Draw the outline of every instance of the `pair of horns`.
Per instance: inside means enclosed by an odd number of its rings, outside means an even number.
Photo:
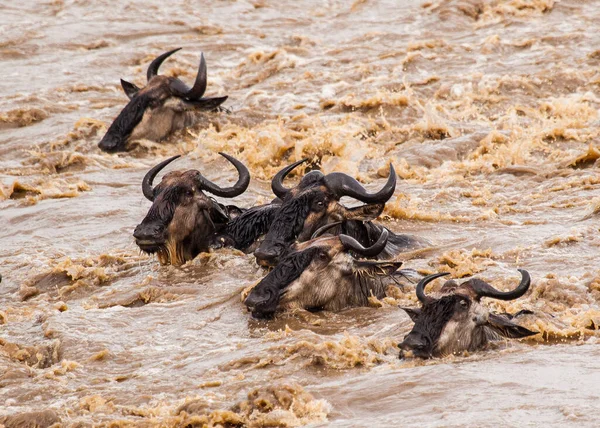
[[[390,199],[395,190],[396,184],[396,174],[392,164],[390,164],[388,180],[381,190],[375,193],[368,193],[364,187],[353,178],[344,173],[336,172],[324,176],[324,182],[326,186],[338,199],[344,196],[351,197],[365,203],[383,203]],[[290,190],[283,186],[283,180],[291,171],[299,165],[307,161],[307,159],[303,159],[281,169],[274,177],[271,184],[272,190],[280,199],[284,199]]]
[[[344,234],[340,234],[339,238],[345,249],[354,251],[356,253],[365,257],[374,257],[380,254],[384,249],[387,243],[389,233],[387,229],[383,228],[381,235],[373,245],[369,247],[365,247],[354,238]],[[311,239],[317,238],[327,230],[341,224],[341,221],[337,222],[334,222],[321,227],[312,235]]]
[[[373,245],[369,247],[365,247],[361,244],[354,238],[340,233],[339,238],[345,249],[354,251],[356,253],[362,256],[371,258],[376,256],[380,254],[384,249],[387,243],[389,233],[387,229],[383,228],[381,235],[378,239]]]
[[[469,284],[477,296],[477,300],[483,297],[488,297],[505,301],[517,299],[526,293],[530,286],[530,275],[526,270],[518,269],[522,276],[520,284],[512,291],[503,292],[496,289],[487,283],[481,280],[473,279],[469,281]],[[426,295],[424,291],[426,285],[435,279],[449,274],[447,273],[437,273],[432,275],[427,276],[419,281],[416,288],[416,294],[420,302],[423,304],[433,301],[434,299]]]
[[[199,67],[195,82],[192,88],[187,87],[181,80],[177,79],[173,80],[170,84],[171,88],[176,95],[192,100],[197,100],[201,98],[206,91],[207,83],[207,68],[203,53],[201,55]],[[178,48],[173,50],[163,53],[152,61],[147,70],[147,78],[148,82],[159,73],[158,71],[162,63],[170,56],[182,48]]]
[[[234,186],[223,188],[212,182],[200,174],[196,178],[199,188],[220,197],[232,198],[241,194],[247,189],[250,181],[250,175],[248,169],[238,160],[220,151],[219,154],[227,159],[236,169],[238,173],[238,179]],[[176,155],[166,160],[161,162],[148,171],[143,180],[142,185],[143,194],[149,201],[154,201],[154,195],[153,180],[158,173],[171,162],[180,157],[180,155]]]

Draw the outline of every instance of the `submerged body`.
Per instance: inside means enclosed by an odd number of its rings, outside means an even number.
[[[259,318],[272,316],[277,309],[301,308],[311,310],[321,310],[338,311],[347,307],[368,306],[370,296],[384,298],[387,285],[391,282],[390,276],[396,274],[402,263],[397,262],[364,261],[353,258],[352,253],[365,257],[375,257],[385,248],[389,233],[384,229],[376,243],[366,248],[353,238],[346,235],[320,237],[295,245],[294,250],[282,258],[276,267],[254,287],[246,298],[245,303],[254,316]]]
[[[157,75],[160,66],[166,58],[182,48],[163,53],[151,62],[147,71],[147,85],[142,89],[129,82],[121,80],[121,84],[130,101],[115,119],[98,145],[101,150],[108,152],[115,152],[127,150],[130,141],[144,138],[155,141],[159,141],[167,137],[176,131],[192,125],[198,120],[198,112],[215,110],[226,100],[228,96],[208,98],[203,97],[207,84],[207,72],[205,59],[202,53],[198,72],[194,86],[190,88],[178,78]]]
[[[285,255],[292,243],[308,241],[319,229],[333,227],[329,232],[347,234],[358,240],[363,246],[371,246],[381,235],[383,228],[370,222],[381,214],[387,201],[392,197],[396,184],[396,172],[391,164],[387,182],[378,192],[369,193],[353,178],[345,174],[336,172],[325,175],[318,171],[312,171],[305,175],[296,187],[288,189],[283,186],[283,180],[291,171],[306,160],[301,160],[284,168],[275,175],[271,185],[273,192],[282,202],[263,241],[254,253],[257,260],[260,264],[271,266],[276,265],[280,257]],[[420,247],[426,242],[410,235],[396,235],[388,230],[388,244],[385,250],[378,255],[384,258],[391,258],[399,252]],[[359,207],[349,208],[339,202],[344,195],[365,203]]]
[[[151,169],[144,178],[142,188],[147,199],[151,201],[152,205],[144,219],[135,229],[133,235],[141,250],[148,253],[157,253],[160,263],[180,265],[192,259],[201,252],[206,251],[214,244],[217,234],[223,231],[231,220],[240,215],[244,211],[236,206],[221,204],[203,192],[208,192],[221,197],[233,198],[242,194],[247,188],[250,181],[249,172],[243,164],[227,154],[219,153],[235,166],[239,175],[237,182],[231,187],[223,188],[207,180],[198,170],[172,171],[165,175],[156,187],[152,187],[153,178],[167,165],[180,156],[175,156],[160,163]]]
[[[482,296],[505,300],[517,299],[527,292],[531,283],[528,271],[520,270],[522,279],[518,287],[508,292],[500,292],[480,279],[471,279],[459,285],[454,281],[447,281],[442,288],[438,297],[432,297],[425,294],[424,289],[428,282],[446,274],[436,274],[423,278],[417,286],[416,294],[423,307],[417,309],[413,308],[403,308],[415,323],[412,330],[399,345],[401,358],[412,356],[422,358],[439,357],[468,351],[472,352],[483,348],[489,340],[502,336],[510,338],[520,338],[538,334],[512,322],[507,316],[490,313],[487,307],[479,303]]]

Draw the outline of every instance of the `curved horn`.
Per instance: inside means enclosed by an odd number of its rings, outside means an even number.
[[[151,201],[154,201],[154,192],[152,184],[155,177],[163,168],[173,161],[182,155],[177,155],[165,160],[161,162],[149,170],[146,174],[143,179],[142,186],[143,193],[146,198]]]
[[[488,297],[501,300],[513,300],[518,298],[525,294],[529,288],[531,280],[528,272],[522,269],[518,269],[522,276],[520,284],[512,291],[502,292],[496,289],[490,285],[482,281],[477,281],[472,284],[474,290],[478,297]]]
[[[290,190],[283,186],[283,180],[294,168],[308,160],[307,158],[306,158],[290,164],[281,170],[273,177],[271,185],[272,190],[274,194],[278,197],[283,200],[289,191]]]
[[[396,183],[396,174],[393,166],[390,162],[390,167],[388,179],[382,189],[375,193],[369,194],[360,183],[346,174],[337,172],[328,174],[325,179],[326,186],[339,198],[343,196],[348,196],[366,203],[383,203],[389,200],[395,191]]]
[[[422,304],[425,304],[429,302],[433,299],[425,294],[424,290],[426,285],[430,282],[437,278],[448,275],[448,271],[443,273],[438,273],[426,276],[420,280],[416,287],[416,293],[417,297]]]
[[[203,53],[201,53],[201,57],[198,71],[194,85],[185,95],[185,97],[191,100],[196,100],[202,97],[205,92],[207,85],[207,68]]]
[[[340,240],[346,249],[349,249],[363,256],[368,257],[374,257],[378,255],[385,248],[389,234],[389,232],[384,228],[379,238],[376,243],[371,246],[366,248],[361,245],[357,240],[347,235],[342,234],[338,236]]]
[[[250,175],[248,169],[239,161],[231,156],[221,152],[219,152],[220,155],[226,158],[229,162],[233,164],[237,171],[239,176],[237,182],[231,187],[222,188],[201,175],[198,178],[200,188],[220,197],[232,198],[241,194],[247,189],[250,181]]]
[[[342,221],[338,221],[336,222],[330,223],[323,226],[317,229],[312,235],[310,239],[314,239],[318,237],[328,230],[343,223]]]
[[[174,53],[180,50],[182,48],[178,48],[173,50],[166,52],[155,58],[150,64],[147,70],[147,80],[150,81],[153,77],[157,75],[159,68],[166,58],[167,58]]]

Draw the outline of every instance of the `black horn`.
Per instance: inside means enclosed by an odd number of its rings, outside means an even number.
[[[340,240],[346,249],[349,249],[363,256],[368,257],[374,257],[378,255],[385,248],[389,234],[389,232],[384,228],[379,238],[376,243],[371,246],[366,248],[361,245],[357,240],[347,235],[342,234],[338,236]]]
[[[153,181],[156,175],[166,166],[173,161],[182,155],[177,155],[165,160],[161,162],[149,170],[146,174],[143,179],[142,186],[143,193],[146,198],[151,201],[154,201]]]
[[[281,170],[273,177],[271,185],[272,190],[274,194],[278,197],[283,200],[289,191],[290,190],[283,186],[283,181],[286,176],[295,168],[299,165],[309,160],[306,158],[290,164]]]
[[[325,183],[330,190],[339,198],[343,196],[351,197],[366,203],[382,203],[388,201],[394,193],[396,185],[396,174],[392,164],[390,164],[389,176],[387,181],[383,188],[377,192],[372,194],[368,193],[363,186],[354,179],[346,174],[337,172],[329,174],[325,177]]]
[[[437,278],[448,275],[448,271],[443,273],[438,273],[426,276],[420,280],[416,287],[416,293],[417,297],[422,304],[426,304],[432,300],[432,298],[427,296],[424,291],[426,285]]]
[[[220,155],[226,158],[229,162],[233,164],[237,171],[239,177],[236,183],[230,187],[222,188],[204,177],[201,174],[198,179],[200,188],[220,197],[232,198],[241,194],[247,189],[250,181],[250,175],[248,169],[239,161],[231,156],[221,152],[219,152]]]
[[[529,274],[526,270],[518,269],[522,276],[520,284],[512,291],[502,292],[483,281],[473,281],[472,287],[479,298],[484,297],[488,297],[501,300],[513,300],[522,296],[526,293],[530,286],[531,279]]]
[[[170,56],[174,53],[180,50],[182,48],[179,48],[166,52],[157,57],[152,61],[147,70],[147,80],[149,81],[158,74],[158,70],[161,65],[164,61],[164,60]]]
[[[196,100],[202,97],[206,90],[207,84],[207,68],[205,58],[202,52],[198,71],[194,85],[185,95],[185,97],[191,100]]]
[[[314,239],[318,237],[328,230],[343,223],[342,221],[338,221],[336,222],[330,223],[323,226],[317,229],[312,235],[310,239]]]

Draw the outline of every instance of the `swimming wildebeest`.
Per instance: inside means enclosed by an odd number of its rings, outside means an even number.
[[[158,70],[163,60],[182,48],[178,48],[162,54],[153,60],[147,70],[147,85],[142,89],[129,82],[121,80],[121,84],[125,93],[129,97],[130,101],[120,113],[110,126],[99,144],[99,149],[108,152],[126,151],[128,142],[137,139],[143,138],[155,141],[160,141],[175,131],[194,124],[198,119],[198,112],[216,110],[228,97],[202,97],[206,89],[207,83],[207,72],[206,63],[202,53],[198,73],[193,87],[189,88],[184,82],[177,78],[158,75]]]
[[[510,321],[510,316],[494,314],[479,302],[483,296],[501,300],[514,300],[524,295],[530,286],[530,277],[527,271],[518,269],[522,276],[520,284],[513,291],[501,292],[482,280],[474,278],[466,281],[459,285],[453,280],[447,281],[441,289],[438,297],[427,296],[423,290],[429,282],[448,273],[440,273],[427,276],[417,284],[416,294],[423,307],[418,309],[412,308],[403,308],[415,323],[412,330],[399,345],[401,358],[411,356],[422,358],[438,357],[466,351],[473,351],[484,347],[490,339],[497,339],[499,335],[510,338],[521,338],[537,334]]]
[[[242,194],[249,185],[250,175],[247,169],[241,162],[226,154],[219,153],[237,168],[239,177],[236,183],[230,187],[223,188],[208,180],[198,170],[172,171],[164,175],[161,182],[153,189],[152,184],[155,177],[164,167],[180,156],[173,156],[150,169],[143,179],[142,188],[144,196],[153,203],[144,220],[135,229],[133,234],[140,249],[148,253],[156,253],[161,264],[181,264],[192,259],[198,254],[209,249],[230,221],[244,211],[234,205],[222,205],[203,192],[226,198],[232,198]]]
[[[276,265],[279,259],[295,241],[302,242],[309,240],[315,231],[329,223],[336,223],[330,232],[334,234],[346,234],[356,239],[364,246],[371,246],[378,239],[385,228],[369,221],[379,217],[386,203],[394,193],[396,184],[396,173],[391,163],[387,182],[378,192],[370,193],[353,178],[343,173],[335,172],[325,175],[319,171],[311,171],[302,178],[296,187],[288,189],[283,186],[283,179],[296,167],[307,160],[303,159],[284,168],[276,174],[272,180],[272,191],[282,202],[263,241],[254,253],[258,262],[264,265]],[[406,235],[396,235],[389,231],[386,249],[378,254],[380,258],[391,258],[400,251],[420,247],[423,243],[414,237]],[[340,199],[345,196],[353,198],[366,204],[353,208],[348,208],[340,203]]]
[[[349,307],[368,305],[368,298],[372,295],[378,298],[385,297],[387,283],[386,279],[395,274],[403,274],[399,269],[402,263],[370,260],[356,260],[351,254],[370,258],[375,257],[383,251],[389,237],[389,232],[384,228],[379,238],[372,246],[365,248],[355,239],[347,235],[323,236],[301,243],[295,244],[293,251],[282,257],[277,266],[262,279],[250,292],[244,302],[255,317],[271,317],[279,307],[337,311]]]

